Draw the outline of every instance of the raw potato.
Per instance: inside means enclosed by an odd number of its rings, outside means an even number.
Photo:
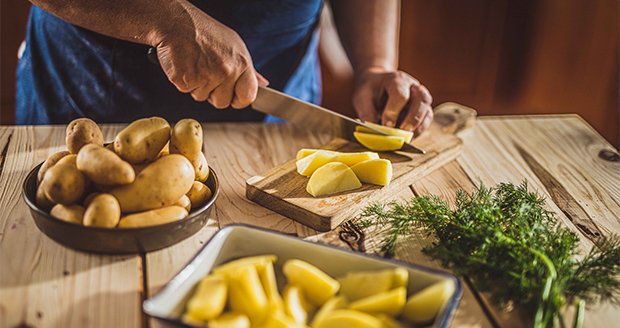
[[[327,314],[315,327],[318,328],[341,328],[345,327],[368,328],[382,328],[382,324],[380,320],[371,315],[357,311],[345,309],[338,309]]]
[[[348,153],[342,152],[338,152],[337,155],[336,161],[341,162],[350,167],[362,162],[375,159],[379,159],[378,153],[372,152],[354,152]]]
[[[207,201],[212,197],[212,192],[209,187],[202,183],[198,181],[194,181],[190,189],[186,195],[189,199],[191,203],[192,209],[200,207],[207,203]]]
[[[386,159],[373,159],[356,164],[351,167],[352,170],[361,182],[373,184],[375,185],[386,186],[389,184],[392,178],[392,165],[390,161]]]
[[[226,304],[227,294],[228,290],[226,281],[223,277],[215,275],[209,275],[201,280],[196,291],[187,303],[187,313],[192,317],[203,321],[207,321],[215,319],[221,315]]]
[[[307,262],[295,259],[286,261],[283,267],[283,272],[287,279],[289,284],[299,286],[303,291],[308,300],[314,305],[319,306],[323,304],[337,293],[340,286],[338,282],[322,271],[318,268]]]
[[[371,150],[378,151],[391,151],[400,149],[403,145],[405,140],[403,137],[397,136],[388,136],[366,133],[358,132],[354,132],[354,136],[357,141],[362,145],[367,148]]]
[[[114,196],[107,194],[99,194],[94,197],[88,206],[84,215],[83,223],[85,226],[89,226],[109,228],[114,228],[119,222],[121,214],[119,203]]]
[[[172,154],[158,159],[149,165],[137,175],[133,183],[112,189],[110,193],[116,197],[120,204],[122,212],[127,213],[144,211],[172,205],[190,190],[194,181],[195,174],[194,169],[189,161],[184,156],[176,154]]]
[[[342,296],[336,296],[327,301],[318,311],[315,315],[310,326],[315,327],[319,326],[321,321],[331,312],[338,309],[345,309],[348,305],[346,298]]]
[[[118,225],[119,228],[131,228],[151,226],[158,225],[181,220],[189,214],[184,208],[177,206],[169,206],[143,212],[127,215],[122,217]]]
[[[298,151],[296,155],[296,160],[299,160],[313,154],[319,150],[320,149],[313,149],[303,148]]]
[[[208,328],[250,328],[251,324],[249,318],[245,315],[231,312],[224,314],[215,320],[213,320],[208,322]],[[196,325],[198,326],[202,325],[202,321],[201,323]]]
[[[208,179],[210,171],[209,170],[208,164],[206,158],[203,153],[199,153],[197,157],[195,159],[191,160],[190,160],[195,170],[196,175],[195,178],[196,181],[204,182]]]
[[[39,170],[37,177],[37,182],[40,183],[42,181],[46,171],[53,166],[61,159],[66,156],[70,154],[70,152],[68,151],[61,151],[51,155],[42,165]]]
[[[66,156],[65,156],[59,160],[56,164],[67,164],[71,165],[76,166],[77,155],[75,154],[70,154]]]
[[[356,189],[362,186],[361,182],[349,167],[342,163],[338,162],[333,162],[324,165],[314,172],[308,181],[306,190],[310,194],[315,197],[323,196]]]
[[[295,323],[300,326],[305,326],[312,311],[314,307],[306,300],[301,289],[297,286],[287,286],[283,292],[283,296],[285,312],[288,316],[292,318]]]
[[[42,184],[44,187],[45,194],[51,202],[68,205],[77,202],[85,193],[87,181],[85,177],[75,166],[68,164],[57,164],[50,168],[45,174]]]
[[[408,271],[404,267],[384,270],[374,271],[364,271],[350,272],[345,276],[338,279],[340,286],[340,293],[350,301],[354,301],[388,291],[393,288],[406,287],[408,282]]]
[[[454,281],[446,279],[422,290],[410,297],[407,301],[403,310],[403,316],[412,323],[417,324],[426,324],[432,322],[440,310],[453,294],[456,287]]]
[[[297,172],[304,176],[310,176],[318,169],[324,165],[328,163],[336,161],[337,157],[336,153],[332,151],[320,150],[312,154],[301,159],[296,162]]]
[[[364,123],[382,132],[389,134],[389,135],[403,137],[406,143],[410,143],[414,135],[414,133],[410,131],[385,126],[374,123],[368,122]],[[356,131],[360,132],[374,134],[378,134],[372,130],[362,126],[356,126]]]
[[[166,143],[158,155],[158,158],[160,158],[164,156],[166,156],[170,154],[169,147],[169,143],[170,142]]]
[[[87,208],[94,198],[98,195],[103,194],[100,192],[93,192],[89,194],[84,198],[84,199],[82,203],[85,208]]]
[[[278,258],[274,255],[262,255],[258,256],[246,257],[240,259],[229,262],[219,266],[212,270],[214,273],[229,276],[236,274],[240,270],[245,267],[250,266],[258,267],[263,266],[269,264],[273,265],[273,264]]]
[[[82,224],[85,211],[84,207],[80,205],[66,205],[58,204],[51,208],[50,214],[54,217],[61,220],[72,223],[77,224]]]
[[[371,314],[378,314],[380,313],[395,316],[401,312],[406,302],[406,287],[400,287],[395,289],[370,296],[351,303],[349,307],[350,309],[364,312]]]
[[[203,138],[203,132],[201,124],[193,119],[182,119],[175,124],[170,137],[170,154],[180,154],[191,160],[195,159],[202,150]]]
[[[187,195],[183,195],[178,201],[173,204],[174,205],[181,207],[187,210],[188,212],[188,214],[191,210],[191,202],[189,198]]]
[[[133,182],[135,178],[134,168],[129,163],[124,161],[117,155],[113,152],[101,146],[90,144],[83,147],[77,155],[77,168],[85,174],[90,180],[99,185],[109,186],[129,184]]]
[[[41,183],[37,189],[37,190],[35,198],[36,204],[38,207],[45,211],[48,211],[56,204],[50,200],[49,199],[45,194],[44,188],[42,184]]]
[[[132,164],[139,164],[149,162],[155,160],[162,149],[169,140],[170,136],[170,126],[166,120],[160,117],[152,117],[137,120],[131,123],[116,136],[114,143],[114,147],[115,153],[125,160]]]
[[[87,144],[95,144],[101,146],[104,144],[103,134],[98,126],[93,120],[86,118],[80,118],[72,121],[67,125],[66,132],[66,144],[69,151],[74,154],[77,154],[82,147]]]
[[[232,275],[228,278],[229,284],[229,303],[232,310],[247,315],[250,319],[254,326],[263,321],[267,313],[268,305],[268,301],[255,267],[253,266],[245,266]]]

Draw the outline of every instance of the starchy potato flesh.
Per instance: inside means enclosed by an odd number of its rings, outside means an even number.
[[[327,150],[320,150],[329,154],[336,155],[334,161],[338,162],[342,162],[348,166],[351,166],[364,161],[372,159],[378,159],[379,155],[374,152],[342,152]],[[320,149],[309,149],[305,148],[299,150],[296,156],[296,160],[300,160],[317,152]]]
[[[383,186],[387,186],[390,182],[392,178],[392,166],[390,161],[386,159],[373,159],[358,163],[351,167],[351,168],[360,181],[366,183]]]
[[[455,285],[453,281],[447,279],[426,288],[411,296],[406,303],[403,310],[403,317],[412,323],[417,324],[424,324],[432,322],[439,311],[453,294],[455,289]]]
[[[296,162],[297,172],[304,176],[310,176],[319,168],[328,163],[336,161],[337,156],[332,152],[323,150],[319,150],[311,155],[307,156]]]
[[[354,136],[357,141],[362,145],[367,148],[371,150],[378,151],[391,151],[401,149],[405,141],[403,137],[397,136],[387,136],[367,133],[359,132],[354,132]]]
[[[335,310],[327,314],[324,319],[319,322],[316,328],[341,328],[345,327],[368,328],[382,328],[382,324],[380,320],[368,314],[362,312],[346,309],[338,309],[340,310]]]
[[[310,178],[307,184],[306,191],[310,194],[315,197],[323,196],[356,189],[362,186],[361,182],[349,167],[342,163],[338,162],[333,162],[324,165],[315,171]]]
[[[374,123],[368,122],[364,123],[382,132],[389,134],[389,135],[403,137],[405,142],[408,143],[413,139],[414,133],[410,131],[385,126]],[[378,134],[372,130],[362,126],[356,126],[356,131],[365,133]]]
[[[194,318],[204,321],[208,321],[216,318],[221,315],[226,304],[228,290],[226,282],[222,276],[214,275],[209,275],[201,280],[196,291],[188,303],[187,308],[187,312]]]
[[[401,268],[370,271],[348,272],[346,276],[338,278],[340,285],[340,293],[346,297],[351,302],[396,288],[401,287],[406,287],[408,282],[408,270]]]
[[[274,255],[261,255],[255,256],[242,258],[228,262],[217,267],[213,271],[214,273],[219,274],[229,275],[233,273],[238,270],[247,266],[262,266],[268,263],[274,263],[278,258]]]
[[[313,306],[310,305],[306,299],[300,287],[296,286],[287,286],[284,291],[283,296],[285,312],[295,323],[301,326],[306,324],[311,311],[313,310]]]
[[[230,306],[232,310],[247,315],[253,324],[257,324],[264,320],[267,312],[268,305],[268,301],[256,270],[255,266],[244,266],[227,278],[229,282],[229,287]]]
[[[375,315],[375,317],[381,321],[382,325],[383,328],[399,328],[403,327],[398,321],[387,315],[383,314]]]
[[[294,259],[286,262],[283,267],[283,272],[286,277],[289,284],[298,286],[303,290],[304,294],[311,303],[317,306],[324,304],[324,303],[338,292],[340,285],[337,281],[315,266],[307,262],[300,260]]]
[[[208,328],[250,328],[251,324],[249,318],[245,315],[233,312],[229,312],[222,315],[218,318],[216,320],[212,320],[208,322]]]
[[[398,315],[401,312],[406,301],[406,287],[400,287],[389,291],[380,293],[352,302],[349,307],[351,309],[372,314],[388,314],[394,316]]]
[[[342,309],[347,307],[348,305],[346,298],[342,296],[335,296],[324,303],[316,313],[312,321],[311,325],[313,328],[318,326],[323,319],[331,312],[338,309]]]

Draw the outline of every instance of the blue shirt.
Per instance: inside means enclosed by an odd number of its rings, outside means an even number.
[[[25,50],[18,64],[17,79],[16,120],[18,124],[41,124],[64,123],[78,117],[88,117],[98,122],[128,122],[138,118],[157,115],[173,121],[188,117],[207,122],[228,121],[270,121],[263,114],[250,110],[216,110],[207,102],[196,102],[187,94],[180,93],[170,82],[159,66],[152,64],[147,57],[148,46],[133,43],[105,36],[68,23],[33,5],[28,22]],[[316,103],[320,100],[320,79],[317,54],[317,35],[315,27],[320,14],[322,0],[227,0],[208,1],[193,1],[199,8],[237,32],[246,43],[256,69],[270,81],[270,86],[302,99]]]

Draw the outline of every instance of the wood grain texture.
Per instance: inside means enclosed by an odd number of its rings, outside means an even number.
[[[361,188],[351,191],[323,197],[313,197],[305,191],[308,179],[297,173],[294,159],[274,168],[263,174],[252,177],[246,181],[246,194],[247,198],[263,206],[320,231],[332,230],[345,220],[356,215],[365,206],[370,202],[382,201],[392,198],[393,193],[407,187],[411,181],[420,178],[457,157],[463,142],[453,133],[469,126],[475,117],[475,110],[453,103],[448,103],[436,107],[437,118],[426,133],[415,140],[414,145],[427,151],[424,155],[396,152],[381,152],[380,157],[392,161],[393,173],[392,180],[388,186],[383,187],[365,184]],[[359,144],[341,139],[337,139],[319,148],[346,152],[357,152],[368,150]]]
[[[142,287],[141,275],[142,265],[139,257],[133,256],[127,257],[101,256],[75,252],[56,243],[41,233],[35,226],[28,208],[22,199],[21,185],[29,170],[53,153],[64,148],[64,127],[0,127],[1,172],[0,181],[0,327],[104,327],[139,326],[142,320],[140,308]]]

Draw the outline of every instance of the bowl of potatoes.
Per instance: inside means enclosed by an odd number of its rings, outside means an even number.
[[[194,234],[206,225],[210,213],[219,193],[218,177],[209,165],[203,152],[203,131],[200,123],[192,119],[182,119],[172,126],[164,119],[157,116],[134,121],[116,135],[113,142],[105,143],[101,130],[94,121],[84,118],[77,119],[69,123],[66,130],[66,149],[53,154],[45,161],[32,169],[23,183],[23,195],[37,227],[50,238],[67,247],[81,251],[108,254],[133,254],[153,251],[170,246]]]
[[[351,251],[307,241],[277,232],[238,224],[223,227],[208,241],[200,252],[166,285],[155,295],[143,302],[143,311],[166,326],[175,327],[302,327],[322,328],[363,327],[371,328],[398,327],[447,327],[462,295],[462,285],[454,275],[440,270]]]

